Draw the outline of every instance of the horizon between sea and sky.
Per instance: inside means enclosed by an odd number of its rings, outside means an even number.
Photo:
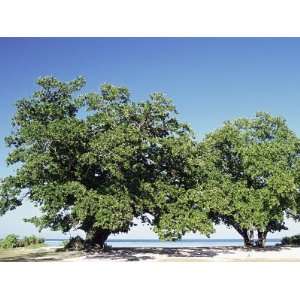
[[[39,76],[52,75],[61,80],[70,81],[80,74],[88,80],[86,86],[82,91],[99,91],[100,84],[107,82],[128,87],[134,100],[145,100],[150,93],[160,91],[172,98],[178,110],[180,119],[190,124],[194,130],[198,139],[203,138],[206,134],[222,125],[224,121],[243,117],[253,117],[257,111],[263,111],[284,117],[291,129],[300,136],[300,38],[295,38],[0,38],[0,79],[1,83],[0,94],[1,107],[0,116],[1,120],[0,141],[0,178],[13,173],[15,169],[7,168],[5,161],[8,151],[3,139],[11,132],[11,119],[15,111],[15,100],[30,96],[37,87],[35,81]],[[24,223],[23,218],[35,215],[39,210],[26,202],[23,206],[0,217],[0,238],[9,233],[21,235],[37,234],[46,238],[66,238],[70,236],[44,229],[40,234],[32,224]],[[139,224],[127,234],[111,235],[112,239],[157,239],[156,235],[146,226]],[[238,239],[241,237],[233,230],[219,224],[211,238],[216,239]],[[300,223],[296,224],[292,221],[287,221],[288,231],[270,234],[269,238],[278,238],[287,235],[300,233]],[[205,236],[196,234],[188,234],[183,238],[205,238]]]

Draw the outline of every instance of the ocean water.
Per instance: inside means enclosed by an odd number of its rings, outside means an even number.
[[[109,239],[106,243],[114,248],[130,247],[128,248],[145,247],[171,248],[198,247],[209,247],[216,246],[214,247],[227,246],[243,246],[243,239],[186,239],[173,242],[156,240],[154,239]],[[46,239],[45,243],[50,246],[62,246],[64,239]],[[276,245],[274,244],[280,243],[281,239],[268,239],[266,243],[267,246]]]

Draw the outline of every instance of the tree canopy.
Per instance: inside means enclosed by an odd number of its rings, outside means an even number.
[[[196,140],[190,127],[179,120],[175,107],[170,99],[161,93],[152,93],[146,101],[132,101],[127,88],[105,84],[101,86],[100,92],[79,94],[86,82],[81,76],[70,82],[62,82],[53,77],[43,77],[37,81],[39,88],[31,97],[18,101],[12,124],[14,130],[5,140],[11,150],[7,159],[8,165],[16,166],[16,173],[2,180],[0,192],[0,215],[28,200],[40,209],[42,215],[27,219],[40,229],[49,228],[66,232],[72,229],[82,229],[86,234],[86,246],[102,245],[111,233],[128,232],[134,224],[134,218],[139,218],[145,223],[151,224],[160,238],[172,240],[180,238],[187,232],[196,232],[208,235],[214,232],[214,224],[223,223],[234,228],[243,238],[246,246],[255,245],[254,233],[258,234],[256,244],[263,247],[268,233],[285,229],[285,218],[291,216],[299,220],[300,204],[300,141],[288,127],[284,119],[259,112],[253,120],[244,118],[226,122],[223,127],[207,135],[203,141]]]
[[[255,118],[251,119],[244,118],[225,123],[223,127],[208,135],[203,142],[202,149],[202,156],[207,172],[207,178],[203,185],[203,198],[210,204],[211,216],[215,223],[222,222],[234,228],[244,239],[245,245],[254,245],[254,232],[257,231],[257,246],[264,246],[267,233],[285,229],[285,218],[290,214],[296,214],[299,203],[299,170],[300,146],[299,139],[288,127],[284,119],[272,116],[266,113],[257,113]]]
[[[186,197],[185,192],[194,180],[192,176],[194,162],[191,156],[195,145],[191,130],[187,125],[178,121],[175,108],[170,100],[160,93],[153,93],[147,101],[133,102],[127,88],[106,84],[102,85],[100,93],[77,94],[85,84],[85,80],[80,77],[70,82],[62,82],[52,77],[45,77],[38,80],[39,90],[32,97],[18,101],[16,113],[13,119],[13,133],[6,138],[7,145],[12,149],[7,159],[8,164],[17,166],[16,174],[4,178],[1,187],[0,213],[21,205],[26,198],[41,210],[41,215],[27,220],[33,223],[41,229],[49,228],[66,232],[72,229],[81,229],[86,232],[86,237],[89,244],[103,245],[110,233],[127,232],[132,225],[134,217],[141,217],[144,222],[151,222],[145,213],[151,213],[155,218],[151,220],[162,237],[165,226],[169,226],[166,218],[160,217],[167,204],[181,197]],[[207,224],[198,218],[198,228],[205,232]],[[203,215],[202,210],[195,215]]]
[[[213,231],[212,223],[217,224],[222,223],[235,229],[243,238],[246,246],[264,246],[268,232],[273,232],[287,229],[285,225],[285,219],[290,216],[297,218],[299,211],[300,192],[299,187],[300,147],[299,139],[288,127],[285,121],[279,117],[274,117],[266,113],[257,113],[256,117],[252,119],[245,118],[227,122],[222,127],[207,135],[194,149],[193,160],[196,172],[191,175],[193,183],[182,197],[177,197],[172,204],[168,204],[166,210],[161,212],[162,223],[166,236],[173,236],[175,231],[178,237],[189,231],[197,232],[199,224],[207,223],[207,230],[199,230],[208,234]],[[255,232],[257,236],[255,241]]]

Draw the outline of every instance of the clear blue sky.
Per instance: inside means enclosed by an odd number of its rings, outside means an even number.
[[[206,133],[222,125],[225,120],[245,116],[252,116],[258,111],[264,111],[285,117],[293,130],[300,136],[300,39],[278,38],[54,38],[0,38],[0,99],[1,103],[0,116],[1,127],[0,134],[0,178],[12,172],[6,168],[5,159],[7,152],[3,139],[11,130],[11,119],[15,110],[14,104],[17,99],[30,96],[36,87],[35,81],[39,76],[53,75],[62,80],[70,80],[79,75],[83,75],[87,80],[86,91],[97,91],[101,83],[108,82],[129,87],[134,99],[145,99],[151,92],[158,91],[164,92],[173,99],[182,119],[190,123],[200,138]],[[36,232],[33,226],[22,222],[22,217],[32,215],[36,211],[27,203],[24,207],[0,218],[0,237],[8,233],[14,232],[21,235]],[[127,237],[153,237],[150,232],[142,227],[139,227]],[[213,237],[240,237],[221,226]],[[283,234],[291,234],[300,232],[300,224],[291,224],[291,229]],[[43,235],[49,237],[60,237],[59,233],[45,231]]]

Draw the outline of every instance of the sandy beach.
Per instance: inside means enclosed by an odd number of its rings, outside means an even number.
[[[222,247],[173,248],[118,248],[102,252],[88,253],[81,251],[63,251],[58,247],[44,247],[37,249],[22,249],[0,250],[0,261],[4,262],[23,261],[33,262],[44,261],[85,262],[101,262],[105,261],[118,262],[128,262],[132,261],[141,262],[206,262],[285,262],[300,262],[300,247],[292,247],[272,246],[261,249],[248,249],[241,247],[235,247],[226,246]]]
[[[123,249],[111,250],[110,252],[102,253],[89,254],[76,258],[65,260],[76,261],[101,261],[105,260],[116,261],[138,261],[177,262],[188,262],[231,261],[243,261],[241,262],[252,261],[300,261],[300,247],[269,247],[265,249],[251,249],[251,250],[239,247],[208,247],[206,248],[161,248]]]

